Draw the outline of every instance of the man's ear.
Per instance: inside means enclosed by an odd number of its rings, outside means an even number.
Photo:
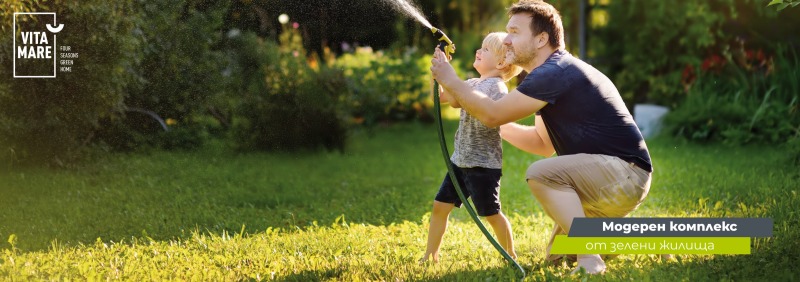
[[[537,35],[535,41],[535,45],[536,49],[542,48],[548,44],[549,40],[549,34],[546,32],[541,32],[541,33]]]

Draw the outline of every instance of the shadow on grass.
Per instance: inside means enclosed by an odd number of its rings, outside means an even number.
[[[626,258],[608,262],[611,266],[604,276],[596,277],[603,281],[796,281],[800,279],[800,273],[796,268],[800,260],[797,255],[800,250],[800,243],[796,240],[781,240],[770,243],[760,250],[749,255],[716,255],[712,256],[678,255],[673,260],[663,261],[656,255],[648,255],[626,256]]]
[[[347,272],[342,266],[338,266],[340,267],[330,269],[326,269],[318,270],[320,269],[310,270],[303,270],[298,273],[282,277],[276,278],[275,281],[297,282],[316,281],[343,280],[343,275]]]
[[[772,247],[751,255],[684,256],[677,256],[675,260],[663,261],[656,255],[643,255],[610,261],[608,265],[614,265],[603,275],[569,274],[573,267],[565,264],[555,265],[547,263],[523,264],[526,275],[523,281],[798,281],[800,274],[794,267],[799,263],[796,253],[798,242]],[[450,281],[520,281],[520,273],[511,264],[506,267],[495,267],[475,270],[453,271],[443,275],[408,277],[395,277],[384,271],[377,271],[372,278],[379,280]],[[349,271],[341,266],[333,269],[311,270],[304,270],[298,273],[278,278],[277,281],[315,281],[342,280]]]
[[[429,279],[425,279],[425,281],[436,281],[440,282],[459,281],[520,281],[521,275],[515,268],[509,267],[503,268],[493,268],[481,270],[474,270],[460,271]]]
[[[443,282],[456,281],[519,281],[520,275],[516,269],[508,268],[498,268],[493,268],[478,270],[458,271],[435,277],[414,277],[408,279],[409,273],[403,273],[398,277],[392,277],[391,273],[385,270],[375,270],[372,277],[368,277],[369,280],[386,281],[398,280],[425,281],[439,281]],[[329,280],[339,281],[345,279],[348,271],[345,267],[340,265],[339,267],[326,269],[303,270],[297,273],[281,277],[276,277],[276,281],[296,282],[319,281],[331,281]]]
[[[328,225],[344,214],[346,221],[378,225],[420,220],[428,211],[443,171],[441,161],[436,155],[437,143],[431,125],[406,125],[385,129],[374,137],[360,136],[353,141],[352,148],[343,155],[337,152],[299,153],[258,153],[238,154],[224,148],[206,148],[191,152],[153,152],[146,154],[116,154],[108,156],[96,163],[68,170],[28,169],[23,168],[0,172],[0,241],[4,242],[13,234],[17,239],[16,248],[25,251],[46,250],[55,239],[67,246],[94,242],[99,238],[118,242],[136,237],[147,237],[157,240],[186,239],[195,231],[220,234],[224,231],[238,231],[245,225],[247,232],[257,232],[271,227],[292,230],[316,224]]]
[[[434,277],[414,277],[408,279],[408,273],[404,273],[399,277],[394,277],[389,273],[383,270],[377,270],[371,280],[385,280],[389,281],[396,280],[429,281],[439,281],[443,282],[456,281],[519,281],[520,276],[516,270],[509,268],[489,268],[489,269],[458,271]],[[298,281],[296,282],[339,280],[345,279],[346,270],[340,267],[335,269],[313,270],[304,270],[297,273],[275,279],[277,281]]]

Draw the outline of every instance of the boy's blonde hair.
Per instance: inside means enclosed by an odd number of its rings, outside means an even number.
[[[488,50],[502,60],[504,60],[507,51],[507,47],[503,43],[504,40],[508,33],[502,32],[492,32],[487,35],[483,40],[482,45],[486,45]],[[502,69],[501,70],[501,77],[505,82],[517,75],[522,71],[522,67],[514,65],[509,65]]]

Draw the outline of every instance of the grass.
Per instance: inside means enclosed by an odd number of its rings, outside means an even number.
[[[346,153],[267,154],[263,153],[237,154],[216,143],[195,152],[160,152],[106,155],[95,163],[67,170],[19,168],[0,171],[0,280],[266,280],[299,281],[336,280],[351,281],[380,280],[471,281],[514,280],[515,273],[477,230],[464,209],[455,211],[442,248],[442,261],[434,266],[415,263],[424,251],[430,205],[444,172],[433,125],[405,124],[377,130],[374,134],[356,133]],[[753,255],[731,256],[679,256],[676,261],[662,262],[654,256],[624,255],[609,263],[609,272],[599,277],[569,276],[570,266],[545,264],[541,258],[552,221],[545,216],[522,180],[525,169],[535,158],[506,145],[505,152],[502,202],[514,230],[519,260],[529,274],[525,281],[566,280],[723,281],[746,280],[797,280],[800,276],[794,268],[800,261],[798,198],[799,169],[790,166],[779,148],[703,146],[663,138],[648,142],[655,163],[654,182],[648,199],[632,216],[772,217],[775,221],[774,238],[753,240]],[[449,123],[450,141],[455,123]]]

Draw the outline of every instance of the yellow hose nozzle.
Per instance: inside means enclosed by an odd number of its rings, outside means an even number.
[[[434,27],[430,27],[432,28],[430,29],[434,36],[439,42],[439,47],[448,57],[455,52],[455,47],[453,43],[449,37],[441,31],[441,30]]]

